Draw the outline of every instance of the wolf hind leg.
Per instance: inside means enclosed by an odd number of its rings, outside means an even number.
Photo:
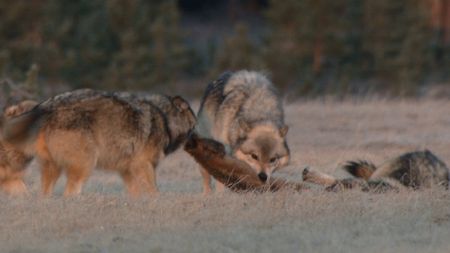
[[[37,139],[36,144],[36,154],[40,165],[41,175],[41,194],[44,196],[50,196],[53,192],[54,187],[57,181],[61,174],[61,168],[56,163],[53,159],[49,151],[48,146],[48,140],[44,132],[40,132]]]
[[[51,159],[56,162],[58,168],[63,168],[66,174],[67,180],[64,192],[64,196],[76,195],[80,193],[83,185],[90,174],[92,169],[96,166],[99,153],[94,142],[94,137],[92,132],[84,130],[79,129],[75,130],[55,130],[49,133],[46,142]]]
[[[305,168],[302,174],[303,178],[303,181],[312,183],[320,185],[329,186],[334,184],[338,182],[338,180],[334,177],[325,173],[316,170],[312,170],[307,167],[308,168]]]
[[[71,159],[67,159],[65,169],[67,180],[64,192],[64,196],[72,196],[80,194],[82,190],[82,187],[91,173],[92,170],[95,166],[96,162],[96,158],[87,152],[81,152],[76,157],[77,161]]]
[[[85,165],[71,165],[66,168],[66,171],[67,181],[64,193],[64,196],[68,197],[69,196],[74,196],[80,194],[83,186],[90,174],[92,166],[94,165],[89,164]]]
[[[41,159],[41,191],[43,196],[50,196],[53,192],[54,187],[61,174],[61,168],[58,167],[56,163],[50,160],[45,159]]]

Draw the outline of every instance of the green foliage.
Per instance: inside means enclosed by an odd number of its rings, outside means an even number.
[[[153,85],[173,82],[184,70],[189,63],[186,48],[182,40],[182,33],[179,28],[179,15],[175,1],[155,0],[151,1],[137,0],[83,0],[79,1],[61,0],[47,0],[33,6],[21,1],[0,3],[0,14],[9,14],[1,17],[0,28],[1,38],[0,65],[2,72],[9,75],[17,72],[16,78],[25,72],[31,63],[36,63],[41,67],[43,76],[51,81],[69,82],[73,87],[88,86],[92,87],[142,89]],[[29,31],[29,26],[35,30]]]
[[[110,63],[110,56],[115,54],[118,49],[117,35],[112,32],[112,28],[109,22],[109,18],[104,1],[98,0],[88,0],[76,1],[64,0],[60,1],[52,0],[48,0],[43,8],[43,20],[42,33],[45,40],[44,47],[41,53],[47,56],[42,55],[38,60],[43,69],[44,74],[52,78],[61,78],[70,82],[73,86],[81,86],[92,85],[100,81],[104,70]]]
[[[6,0],[0,2],[0,74],[6,74],[14,78],[21,78],[23,74],[27,71],[29,67],[34,61],[40,46],[41,38],[39,31],[40,27],[40,13],[39,9],[40,3],[37,1],[22,1]]]
[[[189,60],[187,56],[187,50],[182,41],[182,34],[178,26],[179,19],[179,15],[174,1],[127,1],[119,0],[109,4],[111,16],[111,21],[118,36],[120,50],[113,57],[105,76],[106,83],[106,87],[131,88],[148,88],[150,85],[171,83],[175,81],[189,64]],[[117,9],[126,13],[116,13]]]
[[[274,78],[286,88],[300,87],[300,92],[323,92],[326,84],[318,85],[325,76],[331,76],[333,80],[338,80],[347,75],[353,74],[357,72],[353,67],[359,68],[359,63],[361,52],[360,1],[350,0],[338,0],[334,1],[318,0],[306,0],[300,1],[289,0],[285,1],[271,1],[271,7],[266,14],[271,26],[266,61],[269,69],[274,72]],[[298,85],[299,81],[304,85]]]
[[[426,10],[423,5],[423,1],[417,0],[402,0],[394,1],[383,0],[379,1],[365,1],[365,14],[364,26],[366,29],[364,35],[364,45],[366,49],[372,55],[374,62],[374,75],[385,80],[390,84],[396,84],[389,87],[396,93],[410,93],[414,91],[414,86],[421,82],[424,76],[426,70],[430,67],[432,59],[431,42],[432,35],[427,23],[429,19]]]
[[[256,46],[254,42],[250,39],[249,34],[248,27],[242,23],[238,23],[235,27],[234,34],[225,40],[219,51],[216,55],[214,62],[214,65],[210,73],[211,78],[215,78],[223,72],[227,70],[233,71],[243,69],[259,69],[263,67],[260,61],[260,57],[261,53]]]
[[[22,82],[16,83],[9,79],[0,80],[0,111],[2,111],[5,106],[12,104],[16,104],[24,100],[40,100],[43,90],[39,83],[38,79],[39,69],[37,65],[32,65],[26,74],[26,78]]]
[[[428,81],[438,76],[440,82],[449,81],[450,47],[442,38],[442,31],[436,31],[430,24],[430,5],[424,0],[300,0],[270,1],[259,21],[235,22],[232,35],[221,30],[211,36],[205,31],[206,42],[202,47],[198,38],[189,38],[181,27],[181,17],[176,0],[53,0],[19,1],[5,0],[0,2],[0,78],[7,77],[16,80],[30,80],[34,83],[62,83],[74,87],[90,87],[108,89],[153,89],[186,81],[192,83],[205,77],[214,78],[224,70],[252,69],[265,70],[269,72],[277,85],[293,94],[303,95],[365,93],[372,91],[394,94],[413,95]],[[234,11],[231,17],[224,14],[210,24],[219,26],[218,22],[233,20],[238,12]],[[33,93],[42,93],[42,88],[37,85]],[[249,11],[247,15],[259,15]]]
[[[267,66],[274,74],[275,80],[287,89],[297,88],[299,93],[339,93],[356,92],[374,87],[360,87],[353,85],[360,80],[375,80],[379,85],[375,89],[382,92],[386,91],[396,94],[410,94],[423,82],[425,73],[430,67],[432,59],[431,42],[432,35],[427,15],[429,11],[421,0],[401,0],[397,1],[383,0],[376,1],[342,0],[329,1],[323,0],[287,0],[285,1],[272,1],[267,16],[271,29],[266,57]]]

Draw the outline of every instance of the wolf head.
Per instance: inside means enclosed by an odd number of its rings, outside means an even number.
[[[153,101],[163,112],[166,116],[167,121],[167,125],[170,136],[171,142],[164,153],[168,154],[176,150],[187,138],[189,134],[195,126],[196,122],[196,117],[191,108],[188,102],[179,96],[169,97],[171,96],[166,96],[165,99],[160,98],[161,100],[157,101]]]
[[[285,125],[280,127],[269,123],[263,123],[249,124],[245,122],[240,122],[241,128],[240,138],[241,138],[236,147],[233,148],[235,157],[247,163],[255,170],[262,181],[266,181],[270,178],[272,173],[278,169],[284,166],[289,162],[290,157],[290,153],[285,139],[288,129]]]

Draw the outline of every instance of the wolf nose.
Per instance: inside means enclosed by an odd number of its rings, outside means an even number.
[[[258,175],[258,177],[262,180],[260,181],[266,182],[267,180],[267,174],[263,172],[260,172]]]

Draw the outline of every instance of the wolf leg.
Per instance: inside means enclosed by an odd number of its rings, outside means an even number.
[[[145,192],[152,194],[154,194],[158,193],[158,190],[156,182],[156,171],[154,167],[155,166],[150,165],[145,168],[142,169],[143,174],[143,179],[145,179],[146,180],[142,180],[141,184]]]
[[[369,179],[370,180],[378,180],[386,178],[388,178],[390,174],[391,174],[393,170],[391,165],[389,164],[391,163],[385,163],[373,172]]]
[[[312,183],[320,185],[329,186],[334,184],[338,182],[338,180],[332,176],[315,170],[310,170],[309,168],[305,168],[302,175],[303,175],[303,181]]]
[[[136,197],[140,195],[140,192],[139,187],[137,184],[136,180],[134,180],[134,176],[132,174],[129,170],[124,170],[126,171],[122,171],[120,174],[124,182],[127,189],[128,194],[132,197]]]
[[[41,186],[42,194],[45,196],[49,196],[52,194],[54,186],[56,183],[61,174],[61,170],[53,161],[49,160],[45,160],[41,159]]]
[[[46,135],[44,131],[41,131],[38,136],[36,143],[36,153],[38,160],[40,164],[41,172],[41,192],[43,196],[49,196],[52,194],[54,186],[61,174],[61,169],[55,162],[50,154],[47,143]]]
[[[23,180],[21,179],[12,179],[6,181],[1,184],[1,188],[7,193],[11,195],[20,195],[27,194],[28,192],[27,188]]]
[[[211,185],[211,177],[209,173],[201,166],[199,168],[201,173],[203,184],[203,194],[206,195],[210,194],[212,190]]]
[[[230,134],[230,128],[232,124],[236,119],[236,116],[240,110],[243,103],[248,97],[248,95],[245,91],[238,89],[226,94],[226,97],[220,106],[221,108],[216,116],[215,128],[214,136],[224,144],[227,150],[227,153],[232,153],[229,146],[231,139],[237,139],[236,133]],[[216,182],[216,192],[221,193],[225,192],[225,185],[217,181]]]
[[[225,186],[224,184],[216,180],[215,183],[216,192],[218,193],[222,193],[224,192],[226,187]]]
[[[82,189],[83,184],[84,184],[88,177],[90,173],[90,166],[76,165],[71,165],[66,168],[67,176],[67,181],[64,193],[64,196],[72,196],[80,194]]]
[[[131,185],[127,187],[129,188],[131,187],[132,192],[130,192],[130,196],[135,191],[133,187],[137,187],[141,190],[138,195],[142,192],[143,193],[154,194],[158,193],[158,190],[156,182],[156,174],[155,167],[151,163],[147,162],[139,162],[135,161],[131,166],[130,171],[132,179],[130,179]]]

